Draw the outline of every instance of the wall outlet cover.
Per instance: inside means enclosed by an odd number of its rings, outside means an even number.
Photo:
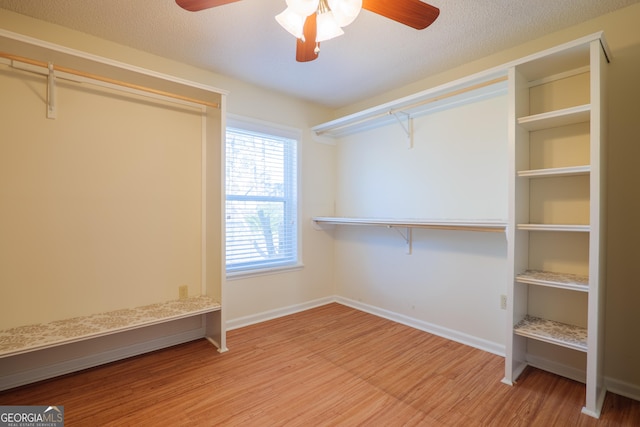
[[[186,285],[181,285],[183,286],[179,286],[179,299],[187,299],[188,297],[188,286]]]

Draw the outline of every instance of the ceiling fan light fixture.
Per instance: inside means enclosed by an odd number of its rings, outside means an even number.
[[[319,43],[344,34],[342,28],[352,23],[357,17],[363,8],[369,11],[419,30],[426,28],[436,20],[440,13],[439,9],[420,0],[285,0],[287,8],[275,17],[276,21],[288,32],[296,37],[296,61],[301,62],[307,62],[318,59]],[[196,11],[212,8],[239,1],[240,0],[174,0],[180,7],[189,11]]]
[[[340,27],[345,27],[354,21],[362,9],[362,0],[328,0],[328,5],[332,12],[336,21]]]
[[[297,38],[304,39],[303,32],[304,25],[306,17],[297,13],[288,6],[281,14],[276,15],[275,19],[284,29]]]
[[[317,18],[317,25],[316,42],[322,42],[339,36],[344,34],[344,32],[337,22],[332,12],[331,11],[327,11],[322,13],[318,13]]]
[[[306,17],[310,15],[318,10],[319,0],[286,0],[287,6],[294,12],[301,16]]]

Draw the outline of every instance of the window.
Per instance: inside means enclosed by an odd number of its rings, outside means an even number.
[[[281,136],[282,132],[265,133],[233,126],[232,120],[226,132],[226,272],[235,272],[296,265],[298,261],[297,226],[297,139]]]

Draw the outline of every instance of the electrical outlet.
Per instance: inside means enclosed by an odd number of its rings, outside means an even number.
[[[507,296],[505,295],[500,295],[500,308],[504,310],[506,310],[507,306]]]
[[[188,297],[188,286],[186,285],[181,285],[183,286],[179,286],[179,299],[187,299]]]

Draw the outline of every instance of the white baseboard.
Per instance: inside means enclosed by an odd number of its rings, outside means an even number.
[[[280,308],[259,313],[252,315],[241,317],[235,319],[227,320],[226,325],[226,329],[227,331],[240,328],[251,325],[274,319],[303,311],[331,303],[336,301],[335,297],[331,296],[318,299],[307,302]]]
[[[17,373],[0,377],[0,390],[4,390],[67,374],[89,368],[120,360],[153,351],[202,338],[205,336],[205,328],[186,331],[176,334],[106,351],[88,356],[67,360],[63,362],[42,366]]]
[[[586,376],[584,371],[566,365],[560,364],[548,359],[529,356],[527,363],[531,366],[583,383],[586,381]],[[640,402],[640,385],[633,384],[606,376],[604,378],[604,387],[606,391],[635,400]],[[589,415],[598,416],[589,413]]]
[[[371,314],[433,334],[460,343],[503,357],[505,356],[505,347],[503,345],[440,326],[391,311],[339,296],[335,296],[334,300],[339,303]]]
[[[505,353],[505,347],[499,344],[426,322],[384,309],[366,304],[339,296],[334,296],[322,298],[307,302],[264,312],[253,315],[230,320],[226,322],[226,330],[231,330],[292,314],[334,302],[393,321],[467,345],[504,357]]]
[[[638,401],[640,401],[640,385],[628,383],[621,380],[616,379],[605,376],[604,382],[606,387],[607,391]]]
[[[549,359],[527,355],[527,364],[532,367],[556,374],[563,377],[568,378],[581,383],[586,383],[586,375],[585,371],[568,365],[558,363]]]

